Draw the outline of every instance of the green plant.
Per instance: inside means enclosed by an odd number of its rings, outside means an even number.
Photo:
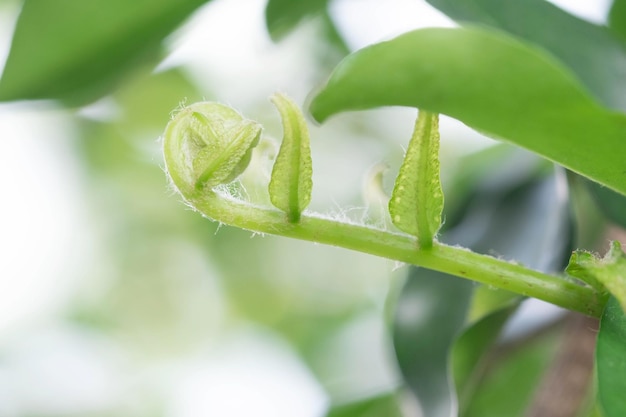
[[[388,199],[384,225],[314,213],[307,209],[311,200],[313,167],[307,123],[297,104],[280,93],[271,97],[282,119],[283,139],[273,164],[265,198],[249,197],[237,179],[272,141],[264,136],[260,124],[217,102],[198,102],[177,110],[163,133],[164,161],[172,183],[189,205],[216,222],[260,233],[282,236],[342,247],[414,265],[397,294],[390,294],[390,330],[404,385],[414,393],[427,416],[522,416],[539,384],[539,374],[554,346],[554,333],[522,341],[521,349],[500,346],[498,335],[526,297],[533,297],[600,320],[595,359],[597,394],[588,392],[589,375],[583,378],[582,394],[571,403],[581,416],[625,416],[626,361],[626,259],[619,242],[614,239],[605,257],[596,256],[598,231],[605,240],[606,221],[616,229],[626,228],[626,173],[623,162],[626,155],[626,77],[621,69],[626,65],[626,2],[614,0],[607,27],[583,21],[544,1],[428,1],[462,25],[457,29],[421,29],[349,54],[334,69],[324,86],[313,94],[308,111],[320,123],[342,112],[397,106],[419,109],[415,128]],[[112,90],[137,63],[151,60],[162,40],[204,1],[137,3],[131,7],[122,2],[95,2],[85,5],[64,4],[68,12],[53,25],[77,28],[73,36],[41,36],[35,31],[60,4],[28,1],[24,5],[0,88],[0,100],[56,99],[71,107],[84,105]],[[490,188],[484,185],[501,174],[498,165],[516,161],[512,147],[496,147],[463,160],[454,181],[446,185],[440,178],[438,114],[451,116],[478,132],[531,151],[539,161],[513,181]],[[267,28],[277,42],[306,18],[319,16],[328,48],[341,55],[349,53],[330,17],[327,1],[269,0],[266,10]],[[330,408],[328,416],[401,415],[402,389]],[[466,231],[486,211],[490,217],[478,238]],[[512,246],[517,242],[541,249],[527,256]],[[603,221],[589,225],[589,219],[597,214],[591,200],[603,211]],[[569,196],[561,199],[559,180],[569,185]],[[112,37],[112,21],[125,34]],[[42,53],[64,44],[59,55]],[[88,32],[84,41],[75,33]]]
[[[610,295],[614,296],[603,318],[607,322],[620,320],[615,311],[626,311],[626,257],[615,240],[605,259],[598,259],[588,252],[575,250],[564,275],[545,274],[514,262],[480,254],[462,247],[440,243],[436,237],[442,223],[443,197],[439,176],[439,134],[436,114],[421,110],[389,201],[390,220],[400,232],[330,218],[303,211],[311,198],[311,166],[307,126],[295,104],[277,94],[274,99],[283,119],[284,136],[269,186],[269,197],[277,210],[235,197],[223,186],[234,180],[233,167],[240,168],[258,142],[259,128],[245,130],[251,123],[232,111],[224,118],[211,103],[200,103],[181,110],[168,125],[164,138],[165,160],[174,184],[189,204],[208,218],[255,232],[275,234],[353,249],[468,279],[523,296],[530,296],[595,317],[601,316]],[[418,30],[354,53],[341,63],[322,90],[317,92],[311,104],[311,113],[320,121],[341,111],[391,105],[403,105],[447,113],[488,134],[508,139],[617,191],[626,192],[622,163],[626,150],[623,140],[626,117],[598,105],[558,63],[541,51],[534,50],[518,41],[483,28]],[[622,411],[617,387],[623,384],[613,378],[623,364],[609,370],[605,358],[605,334],[600,332],[599,366],[600,400],[609,416]],[[230,174],[221,175],[221,165]],[[601,138],[592,143],[590,137]]]
[[[270,184],[270,199],[280,210],[269,208],[232,196],[229,190],[216,187],[232,182],[242,170],[242,162],[249,161],[254,146],[258,143],[260,128],[225,106],[212,103],[197,103],[178,112],[166,129],[164,143],[166,164],[174,184],[189,204],[209,218],[225,224],[240,227],[254,232],[275,234],[354,249],[470,279],[523,295],[539,298],[567,308],[598,317],[606,300],[606,290],[601,286],[580,285],[576,281],[535,271],[516,263],[479,254],[460,247],[445,245],[434,239],[441,224],[443,201],[439,176],[437,116],[423,112],[416,124],[416,128],[389,202],[392,223],[403,233],[301,212],[310,200],[311,184],[311,164],[306,162],[301,170],[301,159],[310,160],[306,127],[296,105],[282,98],[285,135]],[[619,268],[621,250],[616,242],[613,255]],[[575,274],[585,279],[587,274]],[[601,274],[590,274],[594,279]]]

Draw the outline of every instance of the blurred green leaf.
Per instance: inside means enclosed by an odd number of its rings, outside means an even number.
[[[546,367],[553,356],[558,345],[558,335],[551,332],[530,340],[498,358],[491,364],[486,376],[478,387],[464,417],[522,417]]]
[[[82,104],[92,101],[109,92],[131,70],[147,62],[157,61],[162,40],[181,24],[189,15],[207,0],[141,0],[130,2],[119,0],[95,0],[83,2],[68,0],[47,1],[43,0],[26,0],[16,26],[10,52],[0,83],[0,101],[32,99],[59,99],[71,104]]]
[[[586,180],[584,182],[586,187],[592,196],[595,202],[607,219],[616,224],[626,228],[626,196],[617,193],[592,181]]]
[[[522,186],[528,182],[528,178],[551,172],[554,168],[553,164],[515,146],[505,143],[496,143],[495,145],[462,157],[452,166],[446,166],[447,179],[444,183],[445,207],[445,222],[444,227],[449,229],[457,225],[466,212],[468,205],[476,202],[478,198],[476,192],[489,196],[496,195],[504,190]]]
[[[596,354],[596,360],[598,383],[598,398],[604,413],[605,417],[622,417],[626,415],[626,402],[624,398],[626,390],[626,316],[617,299],[612,296],[608,302],[602,317],[597,341]]]
[[[429,3],[460,23],[479,23],[500,29],[545,49],[575,73],[578,78],[592,94],[606,105],[617,109],[626,110],[626,52],[606,27],[593,24],[571,15],[548,1],[540,0],[471,0],[467,1],[445,0],[428,0]],[[614,4],[613,19],[621,17],[618,1]],[[614,22],[617,30],[619,27],[618,22]]]
[[[398,402],[397,394],[390,393],[368,398],[346,404],[343,404],[332,407],[326,415],[326,417],[404,417]]]
[[[342,58],[350,52],[348,47],[338,30],[328,10],[328,6],[329,0],[268,0],[265,12],[265,19],[268,32],[273,41],[278,42],[295,29],[298,24],[307,19],[314,18],[318,19],[321,26],[321,36],[331,48],[325,47],[319,49],[316,54],[321,63],[331,68]]]
[[[622,0],[614,0],[608,16],[608,25],[610,30],[619,37],[620,37],[623,42],[626,42],[626,1]]]
[[[329,0],[268,0],[265,12],[266,25],[271,38],[276,42],[292,31],[299,22],[308,17],[325,12],[328,5]]]
[[[174,68],[159,72],[150,74],[147,67],[142,75],[130,79],[122,85],[113,95],[113,99],[122,109],[120,119],[114,122],[131,139],[148,141],[161,135],[164,127],[168,122],[173,110],[179,108],[186,102],[191,103],[202,100],[203,96],[207,98],[207,93],[201,94],[184,71],[179,68]]]
[[[542,51],[532,48],[501,33],[477,28],[465,29],[427,29],[410,32],[392,40],[368,47],[349,56],[340,63],[323,89],[314,97],[310,109],[315,119],[322,121],[339,112],[393,105],[409,106],[449,115],[480,131],[513,142],[622,193],[626,195],[626,176],[623,172],[623,156],[626,152],[626,118],[600,107],[565,69]]]
[[[503,306],[495,309],[472,324],[462,333],[454,344],[451,355],[453,375],[459,404],[459,415],[463,415],[480,383],[484,370],[486,355],[487,351],[497,339],[507,321],[516,310],[520,300],[513,299]]]
[[[84,127],[89,130],[82,135],[81,148],[88,163],[88,168],[96,171],[108,178],[118,175],[128,175],[131,171],[137,172],[146,166],[150,171],[150,175],[162,170],[154,160],[150,160],[146,153],[151,152],[160,155],[161,151],[157,141],[169,119],[171,110],[178,107],[185,97],[190,101],[201,100],[201,95],[180,69],[171,69],[166,71],[152,74],[142,70],[140,75],[126,79],[112,97],[112,103],[108,103],[110,108],[105,108],[103,113],[95,116],[110,119],[99,122],[83,119]],[[154,184],[163,183],[163,179],[156,175],[151,180]]]
[[[476,191],[473,199],[469,202],[464,220],[461,224],[446,233],[445,241],[451,244],[461,244],[481,253],[490,253],[507,259],[511,259],[538,270],[546,272],[561,271],[568,261],[571,252],[573,235],[566,180],[562,170],[557,169],[550,175],[539,177],[527,177],[525,182],[514,184],[509,188],[502,188],[504,183],[494,188],[486,182]],[[516,158],[508,158],[510,171],[518,167],[514,160],[525,156],[518,154]],[[505,177],[505,169],[493,172],[494,177]]]
[[[570,252],[572,236],[569,206],[563,173],[558,170],[551,175],[540,180],[534,179],[534,175],[527,178],[527,182],[499,192],[489,187],[478,193],[466,216],[466,220],[448,234],[448,240],[456,235],[458,240],[467,234],[477,233],[481,238],[472,244],[473,249],[486,253],[496,250],[499,256],[509,259],[514,259],[534,268],[549,272],[562,269]],[[452,358],[454,374],[461,412],[465,411],[472,403],[475,390],[479,387],[485,370],[484,363],[489,349],[498,336],[508,317],[514,313],[521,299],[513,294],[484,287],[476,288],[469,316],[470,323],[460,336],[453,349]],[[509,171],[517,165],[509,158]],[[495,176],[506,177],[503,172],[493,172]],[[517,154],[515,159],[523,158],[524,154]]]
[[[454,389],[450,380],[448,368],[450,347],[465,324],[466,315],[471,299],[473,284],[469,281],[438,272],[419,268],[411,268],[408,278],[396,306],[393,334],[394,345],[400,369],[407,384],[415,394],[422,408],[423,414],[430,417],[448,417],[456,413],[456,405]]]

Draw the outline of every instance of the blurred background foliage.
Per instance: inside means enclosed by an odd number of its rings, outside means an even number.
[[[0,175],[5,195],[1,221],[0,338],[0,417],[89,416],[211,416],[370,417],[419,415],[418,397],[427,416],[445,415],[457,395],[462,416],[522,416],[557,348],[564,315],[558,309],[458,279],[335,248],[251,233],[212,223],[185,207],[166,182],[158,140],[172,112],[183,104],[205,99],[226,102],[264,125],[267,137],[281,137],[278,115],[266,99],[275,91],[284,91],[301,103],[347,52],[418,26],[454,26],[453,22],[423,2],[246,0],[90,1],[0,0],[3,45],[8,55],[0,86],[0,135],[10,148],[0,158]],[[446,202],[444,241],[516,260],[545,271],[561,270],[573,245],[596,248],[607,221],[594,201],[603,201],[611,221],[624,225],[623,198],[593,185],[591,194],[580,179],[569,178],[577,191],[572,207],[565,173],[526,152],[488,140],[451,119],[442,118],[442,163]],[[382,109],[343,116],[311,129],[314,170],[313,210],[381,225],[387,222],[382,209],[407,142],[415,112],[405,109]],[[267,176],[261,152],[242,180],[250,196],[261,196]],[[481,21],[481,14],[469,15],[445,2],[430,2],[456,19]],[[594,36],[606,36],[603,28],[569,16],[562,25],[580,24]],[[623,105],[599,83],[596,93],[614,108]],[[545,2],[537,2],[560,20],[565,13]],[[454,371],[454,390],[449,382],[450,365]],[[602,19],[608,5],[595,13]],[[535,34],[519,29],[519,36]]]

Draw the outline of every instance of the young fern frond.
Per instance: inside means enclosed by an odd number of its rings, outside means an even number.
[[[304,118],[295,104],[281,95],[273,98],[282,118],[285,136],[276,160],[269,186],[270,200],[277,208],[265,207],[241,199],[228,197],[218,191],[219,186],[231,182],[245,170],[250,161],[252,151],[261,137],[261,125],[244,118],[236,111],[222,104],[207,102],[194,104],[178,112],[166,127],[163,144],[166,167],[173,183],[188,203],[207,217],[222,223],[261,233],[272,234],[332,245],[388,258],[473,280],[594,316],[599,316],[608,297],[606,292],[588,285],[581,285],[564,277],[545,274],[514,263],[440,243],[434,238],[440,226],[443,200],[439,178],[437,115],[421,112],[389,205],[391,217],[395,225],[405,234],[363,224],[348,223],[303,211],[309,203],[312,185],[309,140]]]
[[[239,176],[249,164],[252,152],[259,140],[262,128],[258,123],[245,119],[232,108],[218,103],[208,102],[199,102],[185,108],[176,114],[166,127],[164,138],[164,156],[167,168],[174,184],[188,201],[207,187],[210,191],[215,186],[231,182]]]

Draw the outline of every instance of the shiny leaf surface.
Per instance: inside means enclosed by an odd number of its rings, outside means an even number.
[[[606,27],[593,24],[570,14],[546,0],[472,0],[466,1],[444,0],[427,0],[434,6],[461,24],[470,23],[484,24],[499,29],[544,49],[568,67],[594,96],[606,105],[617,109],[626,110],[626,53],[618,41]],[[622,14],[616,11],[618,2],[614,2],[614,19]]]
[[[371,46],[352,54],[340,63],[325,86],[313,99],[310,109],[315,119],[322,121],[339,112],[395,105],[414,107],[449,115],[480,131],[517,144],[626,195],[626,176],[623,171],[623,156],[626,152],[626,117],[612,112],[602,107],[590,97],[568,70],[544,52],[498,32],[475,28],[458,29],[427,29],[410,32],[392,40]]]

